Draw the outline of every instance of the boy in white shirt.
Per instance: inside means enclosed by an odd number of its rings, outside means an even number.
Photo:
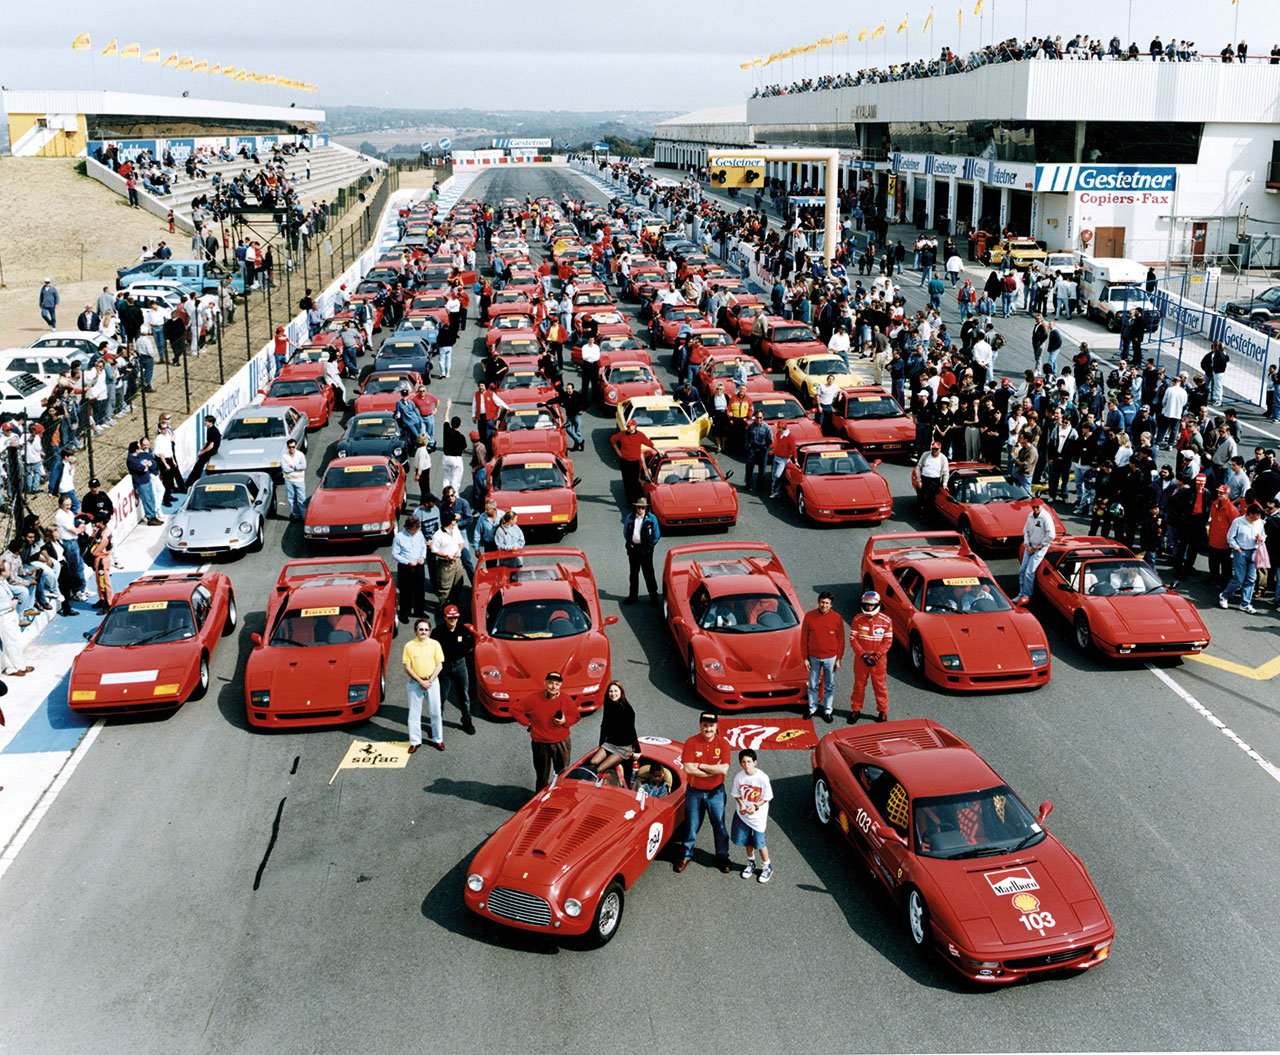
[[[770,778],[757,767],[757,753],[750,748],[739,752],[740,772],[735,776],[732,792],[736,807],[732,823],[731,837],[734,845],[746,847],[747,860],[741,876],[748,879],[755,875],[755,850],[759,849],[763,866],[758,875],[758,882],[767,883],[772,878],[773,870],[765,839],[769,803],[773,798]]]

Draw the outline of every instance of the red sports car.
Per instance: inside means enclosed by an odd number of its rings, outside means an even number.
[[[321,482],[307,504],[303,528],[304,539],[311,545],[368,540],[389,541],[395,530],[397,517],[405,503],[405,472],[397,460],[383,456],[354,456],[329,460]]]
[[[781,485],[784,495],[793,502],[799,515],[820,523],[880,522],[892,515],[893,501],[888,484],[876,470],[879,461],[869,464],[857,449],[840,440],[823,440],[799,444],[785,467]]]
[[[709,324],[707,318],[696,305],[663,305],[658,311],[655,329],[660,343],[669,346],[673,345],[682,325],[692,326]]]
[[[606,406],[616,407],[619,401],[630,399],[637,396],[665,394],[665,389],[648,363],[632,359],[612,359],[602,372],[601,379],[602,398]]]
[[[522,529],[548,529],[560,536],[576,530],[578,525],[578,509],[575,488],[580,481],[573,473],[573,465],[569,459],[545,452],[522,452],[495,458],[486,465],[490,494],[500,510],[517,512]]]
[[[1036,573],[1036,591],[1056,614],[1072,624],[1076,642],[1083,651],[1094,648],[1111,657],[1145,657],[1199,654],[1209,644],[1211,637],[1194,603],[1164,585],[1155,571],[1136,557],[1130,549],[1105,538],[1084,536],[1054,539]]]
[[[751,397],[752,412],[760,411],[776,437],[784,423],[788,423],[793,441],[797,443],[824,439],[821,428],[808,412],[793,395],[779,392],[773,392]]]
[[[730,544],[710,543],[675,546],[668,551],[663,574],[664,611],[693,689],[713,707],[725,710],[803,705],[806,700],[807,664],[801,649],[800,622],[804,611],[777,554],[762,542]]]
[[[776,369],[785,369],[788,360],[810,355],[827,353],[826,346],[819,340],[808,324],[770,316],[767,322],[761,348],[763,361]]]
[[[268,599],[265,634],[250,635],[255,646],[247,659],[244,680],[248,724],[261,728],[292,728],[339,725],[368,718],[375,714],[386,695],[386,672],[392,640],[397,630],[395,592],[388,566],[378,557],[344,559],[300,560],[285,564]]]
[[[1050,654],[1044,630],[1031,612],[1012,604],[991,575],[990,570],[959,534],[953,532],[873,534],[867,541],[862,558],[862,589],[881,593],[884,612],[892,621],[895,640],[907,649],[914,669],[941,688],[962,692],[989,692],[999,689],[1036,688],[1050,681]]]
[[[932,508],[940,518],[960,532],[972,546],[994,550],[1016,548],[1020,545],[1032,495],[1028,489],[993,465],[968,462],[951,463],[947,489],[937,492]],[[1043,505],[1054,525],[1056,535],[1064,535],[1066,530],[1050,505]],[[921,489],[917,471],[913,468],[912,483],[917,492]]]
[[[383,412],[392,412],[400,397],[400,385],[406,384],[416,391],[416,386],[422,383],[421,374],[408,370],[397,369],[374,371],[366,376],[354,405],[354,413]]]
[[[611,678],[610,643],[604,629],[618,621],[616,616],[602,617],[595,579],[582,550],[563,547],[525,547],[516,559],[499,552],[478,555],[473,591],[476,636],[475,661],[479,700],[492,715],[509,716],[512,703],[542,689],[545,672],[553,669],[563,674],[563,693],[584,711],[593,711],[602,704],[604,687]],[[513,559],[523,561],[520,567],[508,566]]]
[[[323,367],[315,364],[297,364],[286,366],[265,391],[259,403],[263,406],[290,406],[307,417],[308,428],[318,428],[328,424],[334,404],[333,388],[322,379]]]
[[[857,386],[843,389],[833,404],[832,428],[855,444],[865,454],[911,453],[915,438],[915,425],[892,396],[879,386]]]
[[[727,307],[727,312],[730,324],[730,333],[735,334],[739,340],[747,340],[750,336],[757,316],[768,313],[766,305],[754,297],[738,297],[735,303]]]
[[[946,964],[974,982],[1000,984],[1057,972],[1080,972],[1109,957],[1116,929],[1083,863],[1042,826],[1053,807],[1045,801],[1034,814],[967,743],[930,719],[916,719],[832,732],[823,737],[812,755],[814,807],[820,824],[839,831],[902,910],[910,941],[921,951],[935,951]]]
[[[513,331],[512,336],[504,336],[500,338],[494,347],[491,354],[499,358],[518,357],[528,357],[530,361],[535,362],[542,352],[542,345],[537,338],[521,331]]]
[[[590,946],[603,946],[617,933],[623,915],[625,894],[674,834],[683,830],[685,815],[685,782],[679,756],[683,745],[661,737],[640,737],[642,752],[635,766],[635,791],[620,783],[616,770],[599,777],[584,757],[553,780],[490,837],[472,859],[465,884],[464,901],[472,912],[503,925],[545,934],[582,936]]]
[[[760,363],[753,357],[740,350],[712,351],[705,355],[697,369],[694,383],[701,393],[705,402],[710,403],[716,383],[723,384],[726,396],[731,399],[736,395],[737,386],[733,379],[740,361],[747,374],[746,391],[749,399],[753,399],[758,395],[776,392],[773,381],[764,371]]]
[[[555,387],[538,367],[536,358],[511,355],[497,357],[506,368],[497,384],[502,399],[510,405],[528,405],[541,403],[555,395]]]
[[[695,326],[689,344],[690,363],[695,368],[699,367],[708,355],[719,351],[734,352],[747,354],[745,348],[737,344],[728,333],[713,326]],[[672,359],[674,367],[674,352]]]
[[[503,305],[494,316],[492,323],[486,334],[486,347],[491,354],[497,342],[505,337],[526,337],[537,338],[535,316],[528,311],[519,311],[507,310],[517,306]]]
[[[519,452],[550,453],[562,458],[567,455],[567,440],[562,427],[563,421],[558,407],[539,405],[513,407],[501,412],[491,439],[491,450],[494,456],[503,456]]]
[[[641,486],[662,529],[712,526],[724,531],[737,522],[739,506],[737,492],[728,481],[732,474],[723,472],[714,457],[702,449],[677,447],[665,449],[644,458],[641,469]]]
[[[615,309],[607,309],[574,315],[574,336],[581,336],[585,321],[588,317],[595,322],[598,343],[610,337],[625,338],[633,335],[629,320],[623,313]]]
[[[75,713],[96,717],[174,710],[187,700],[204,697],[210,683],[209,663],[220,639],[235,631],[238,610],[229,578],[224,573],[192,571],[142,576],[114,597],[108,613],[73,660],[68,685],[68,704]]]

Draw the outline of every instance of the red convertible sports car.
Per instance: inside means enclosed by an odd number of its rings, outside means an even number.
[[[948,487],[935,496],[933,508],[938,516],[961,533],[972,546],[993,549],[1016,548],[1020,545],[1030,503],[1031,493],[1022,485],[993,465],[968,462],[951,463]],[[1065,529],[1057,515],[1047,503],[1044,508],[1053,522],[1056,536],[1065,534]],[[913,468],[912,484],[919,493],[918,473]]]
[[[843,389],[833,404],[832,428],[855,444],[865,454],[911,453],[915,437],[915,425],[889,393],[877,386],[857,386]]]
[[[482,917],[507,926],[545,934],[582,936],[590,946],[603,946],[619,931],[626,892],[685,822],[685,784],[679,757],[682,745],[660,737],[643,737],[635,772],[636,790],[621,784],[616,770],[599,777],[587,763],[587,756],[563,772],[496,831],[480,849],[469,866],[463,897],[468,908]]]
[[[665,449],[645,457],[641,469],[641,486],[662,529],[713,526],[723,531],[737,522],[739,506],[737,492],[729,482],[732,473],[723,473],[714,457],[702,449],[677,447]]]
[[[876,470],[879,461],[869,464],[857,449],[840,439],[799,443],[784,470],[780,488],[801,516],[821,523],[880,522],[892,515],[893,501],[888,484]]]
[[[362,385],[360,394],[356,399],[353,412],[357,414],[375,412],[392,412],[400,397],[400,385],[407,384],[413,392],[422,381],[421,375],[411,370],[396,369],[375,371],[368,374]],[[438,401],[433,395],[429,399]]]
[[[209,688],[209,663],[220,637],[230,635],[237,623],[236,601],[228,577],[223,573],[196,571],[143,576],[116,595],[105,618],[73,661],[68,686],[68,704],[73,711],[88,716],[124,715],[177,709],[185,700],[201,698]]]
[[[939,686],[953,691],[990,692],[999,689],[1038,687],[1050,681],[1050,654],[1045,633],[1033,614],[1011,603],[994,579],[989,569],[959,534],[953,532],[873,534],[867,541],[862,558],[862,589],[879,591],[897,642],[907,648],[914,669]]]
[[[478,555],[472,596],[476,639],[475,658],[479,699],[491,714],[508,718],[512,703],[541,689],[548,669],[563,673],[563,693],[578,704],[583,713],[600,707],[604,688],[610,679],[610,643],[603,629],[617,622],[617,616],[602,617],[595,579],[583,551],[565,547],[525,547],[515,559],[498,552]],[[522,566],[512,567],[506,562],[522,559]]]
[[[354,456],[333,459],[328,464],[321,482],[307,504],[303,528],[304,539],[310,544],[347,542],[368,539],[387,540],[394,534],[398,514],[405,504],[405,472],[396,460],[383,456]]]
[[[544,405],[515,407],[502,411],[491,439],[492,454],[499,456],[522,452],[542,453],[549,452],[561,458],[567,454],[567,441],[558,409]]]
[[[332,387],[322,380],[323,366],[310,364],[300,364],[285,367],[279,376],[264,390],[260,406],[290,406],[307,417],[308,428],[318,428],[327,424],[331,415],[334,403],[334,395]]]
[[[740,363],[747,373],[746,391],[749,399],[753,399],[758,395],[776,391],[773,381],[764,371],[759,362],[753,357],[739,349],[712,350],[705,355],[697,369],[694,382],[705,400],[710,403],[716,383],[723,384],[726,397],[731,399],[736,395],[737,386],[733,379]]]
[[[655,329],[661,344],[669,346],[673,344],[681,327],[686,324],[691,327],[708,324],[705,315],[694,305],[664,305],[658,312]]]
[[[605,406],[616,407],[620,401],[639,396],[664,394],[664,388],[650,364],[636,360],[613,359],[603,370],[600,385]]]
[[[1155,572],[1129,549],[1106,538],[1085,536],[1054,539],[1035,576],[1036,591],[1055,613],[1072,624],[1077,645],[1083,650],[1094,648],[1111,657],[1138,657],[1198,654],[1209,645],[1210,634],[1192,601],[1165,586]]]
[[[707,543],[671,547],[667,555],[663,575],[664,611],[693,689],[714,707],[727,710],[805,705],[807,674],[806,657],[802,654],[800,621],[804,610],[778,557],[768,545],[759,542],[731,544]]]
[[[761,356],[765,363],[776,369],[785,369],[788,360],[809,355],[826,353],[827,349],[808,325],[802,322],[789,321],[778,317],[770,317],[766,323],[766,328],[761,348]]]
[[[396,632],[395,591],[387,565],[378,557],[292,561],[282,568],[268,602],[265,634],[250,635],[255,646],[246,663],[244,679],[248,723],[256,728],[285,728],[338,725],[372,717],[385,697],[387,667],[392,639]]]
[[[519,514],[521,529],[547,529],[560,536],[576,530],[578,525],[578,510],[575,486],[581,481],[573,475],[573,465],[569,459],[544,452],[523,452],[503,456],[490,461],[486,467],[490,494],[501,511],[512,511]]]
[[[814,805],[820,824],[839,830],[903,911],[910,941],[922,951],[935,950],[944,962],[974,982],[999,984],[1056,972],[1079,972],[1103,962],[1110,954],[1115,928],[1083,863],[1043,827],[1053,805],[1045,801],[1034,815],[970,745],[930,719],[916,719],[832,732],[823,737],[812,756]]]

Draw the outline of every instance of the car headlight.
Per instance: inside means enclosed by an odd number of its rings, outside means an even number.
[[[571,917],[578,917],[582,911],[582,905],[577,899],[571,898],[567,898],[564,904],[564,912]]]
[[[606,397],[609,401],[616,401],[618,397],[618,391],[615,389],[607,390]]]
[[[305,533],[318,534],[328,534],[330,531],[330,525],[304,525]]]
[[[252,706],[259,707],[266,707],[270,705],[270,690],[255,690],[250,692],[250,702]]]
[[[348,702],[353,703],[360,702],[367,698],[369,690],[369,683],[362,683],[360,684],[350,684],[348,690]]]
[[[466,884],[469,889],[474,892],[479,892],[483,890],[484,886],[484,879],[478,874],[473,873],[467,876]]]
[[[711,658],[702,660],[702,666],[708,673],[717,674],[723,672],[723,664],[717,659]]]
[[[602,673],[606,667],[606,661],[603,659],[593,659],[588,664],[587,669],[589,673],[594,674]]]
[[[1034,667],[1039,668],[1047,665],[1049,658],[1049,653],[1047,648],[1033,648],[1029,650],[1031,661]]]
[[[969,968],[980,969],[994,969],[1000,966],[999,961],[982,961],[966,958],[964,961]]]
[[[182,528],[178,526],[174,526],[170,528],[169,534],[172,538],[181,538],[183,534]]]
[[[392,452],[394,457],[398,457],[402,456],[404,452],[401,446],[394,447]]]
[[[347,450],[343,448],[338,448],[337,457],[344,458],[348,456]]]
[[[1105,942],[1095,947],[1094,952],[1095,956],[1099,959],[1105,959],[1109,956],[1110,946],[1111,942]]]
[[[481,677],[489,681],[500,681],[502,676],[501,669],[494,667],[486,667],[481,670]]]
[[[959,654],[947,654],[939,656],[939,661],[944,668],[950,670],[962,670],[962,662]]]
[[[376,531],[382,532],[391,530],[391,525],[389,521],[379,521],[366,523],[362,525],[362,530],[371,532]]]
[[[247,534],[253,532],[253,525],[248,522],[241,522],[238,526],[239,531]]]

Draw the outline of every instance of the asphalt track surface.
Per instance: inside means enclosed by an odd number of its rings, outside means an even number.
[[[1048,621],[1054,680],[1035,694],[952,698],[922,686],[897,650],[889,663],[893,717],[933,716],[970,741],[1030,805],[1055,800],[1051,829],[1084,859],[1118,927],[1112,960],[1082,976],[979,991],[909,948],[904,922],[843,848],[819,831],[810,803],[808,752],[772,751],[761,759],[776,788],[768,833],[777,873],[768,887],[713,870],[707,831],[688,873],[673,875],[667,851],[629,892],[620,935],[602,951],[586,952],[485,925],[464,909],[460,891],[472,853],[531,793],[528,735],[518,726],[481,720],[478,736],[461,736],[455,707],[446,709],[447,752],[420,751],[403,770],[332,773],[353,737],[404,740],[404,677],[393,662],[387,706],[358,729],[267,735],[246,730],[240,672],[281,557],[303,556],[298,526],[273,520],[265,552],[225,565],[238,595],[242,626],[215,656],[211,694],[166,720],[108,724],[0,886],[0,1047],[18,1052],[588,1051],[835,1051],[1274,1048],[1280,1045],[1280,1016],[1274,996],[1280,862],[1276,837],[1280,784],[1163,680],[1144,667],[1118,667],[1078,653],[1062,629]],[[626,583],[619,532],[621,485],[607,442],[611,420],[594,416],[588,453],[579,456],[581,529],[567,540],[586,549],[599,579],[606,611],[622,615],[612,633],[614,670],[637,705],[642,733],[682,738],[694,732],[699,704],[685,685],[660,613],[646,605],[618,608]],[[779,551],[807,607],[828,587],[844,613],[854,610],[864,529],[813,530],[776,505],[743,494],[741,520],[728,539],[769,541]],[[1280,760],[1274,685],[1187,662],[1161,672],[1266,758]],[[1207,613],[1216,653],[1253,667],[1275,656],[1276,618],[1213,610]],[[589,190],[563,169],[486,173],[468,194],[485,199]],[[1019,370],[1030,362],[1026,316],[1009,329],[1001,370]],[[906,467],[886,465],[900,517],[885,527],[913,525]],[[473,385],[458,368],[434,390],[466,401]],[[311,440],[312,472],[340,434],[336,422]],[[587,718],[573,733],[579,753],[594,745],[599,717]],[[839,676],[837,704],[848,704],[849,666]],[[454,361],[480,332],[471,323]],[[1010,589],[1012,561],[995,564]]]

